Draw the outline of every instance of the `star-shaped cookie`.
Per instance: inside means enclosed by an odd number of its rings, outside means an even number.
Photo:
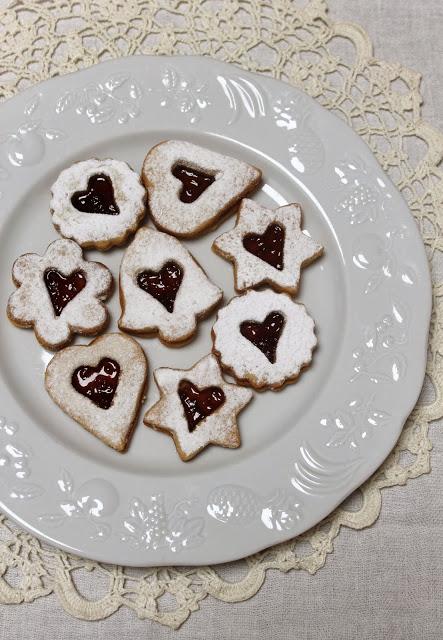
[[[235,289],[240,292],[264,283],[292,295],[297,292],[301,267],[306,266],[322,254],[323,247],[301,231],[302,211],[300,205],[293,203],[271,210],[249,199],[243,199],[238,213],[236,227],[216,238],[213,244],[213,251],[234,263],[235,281]]]
[[[209,444],[230,448],[240,447],[240,436],[237,424],[237,415],[250,401],[253,394],[251,390],[232,384],[225,383],[215,355],[209,354],[199,361],[189,370],[166,368],[157,369],[153,374],[161,395],[160,400],[146,412],[143,423],[156,430],[163,431],[172,436],[178,452],[182,460],[187,461],[194,457]]]

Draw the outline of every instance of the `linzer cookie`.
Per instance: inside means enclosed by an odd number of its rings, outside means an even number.
[[[56,354],[47,366],[45,377],[45,386],[50,396],[61,409],[86,429],[109,446],[119,451],[125,450],[134,427],[144,392],[147,373],[147,362],[144,352],[135,340],[122,334],[108,334],[97,338],[87,346],[69,347]]]
[[[213,330],[214,352],[219,357],[222,367],[236,378],[239,383],[249,385],[258,390],[268,388],[277,389],[289,382],[294,382],[300,373],[301,369],[311,362],[313,349],[317,342],[314,332],[314,323],[303,305],[293,302],[287,294],[266,290],[261,292],[250,291],[243,295],[233,298],[228,305],[219,311]]]
[[[245,198],[241,203],[235,228],[223,234],[214,240],[213,247],[215,252],[234,263],[235,287],[238,292],[266,283],[280,291],[285,291],[290,294],[295,294],[298,288],[301,268],[307,265],[320,256],[323,250],[322,246],[301,231],[302,210],[298,204],[285,205],[274,210],[266,208],[251,200]]]
[[[161,395],[159,402],[149,409],[144,418],[145,424],[157,430],[165,432],[172,436],[181,460],[188,461],[210,444],[231,448],[240,447],[240,436],[237,424],[237,415],[248,404],[252,397],[252,391],[224,381],[216,358],[211,353],[198,362],[189,370],[165,368],[158,369],[153,373]]]
[[[261,177],[260,170],[244,162],[184,141],[166,141],[155,146],[148,154],[145,159],[142,172],[142,179],[148,191],[150,213],[156,226],[162,230],[180,237],[195,237],[216,224],[222,216],[247,193],[256,187]]]
[[[73,240],[61,239],[50,244],[43,256],[31,253],[20,256],[13,265],[12,274],[13,280],[18,289],[10,296],[7,307],[7,316],[17,326],[25,328],[33,328],[38,341],[46,348],[55,350],[67,345],[71,341],[73,334],[92,335],[102,330],[106,324],[108,317],[107,310],[102,303],[109,295],[112,284],[112,274],[103,264],[84,260],[81,249]]]
[[[73,239],[83,247],[93,247],[103,251],[113,246],[122,244],[130,234],[136,230],[144,215],[146,194],[139,177],[125,162],[112,159],[90,159],[75,164],[61,172],[53,186],[50,206],[53,224],[62,236]]]
[[[139,230],[130,246],[126,250],[120,267],[120,295],[122,314],[119,323],[120,329],[131,333],[144,334],[158,333],[160,339],[166,343],[178,343],[189,339],[195,332],[198,320],[210,313],[222,298],[222,291],[212,283],[187,249],[176,239],[163,233],[144,226]]]

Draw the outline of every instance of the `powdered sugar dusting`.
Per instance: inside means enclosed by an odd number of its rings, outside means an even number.
[[[297,292],[300,276],[300,270],[302,266],[309,263],[321,254],[323,247],[301,231],[301,207],[295,203],[283,206],[274,210],[266,208],[251,200],[243,199],[240,207],[237,223],[234,229],[223,234],[216,239],[213,244],[214,250],[235,263],[235,288],[240,291],[265,283],[293,294]],[[285,236],[283,255],[283,270],[279,270],[245,249],[243,245],[243,238],[250,233],[263,234],[271,223],[278,223],[284,228]]]
[[[307,365],[312,360],[312,351],[317,342],[314,332],[314,323],[303,305],[293,302],[287,294],[279,294],[270,290],[260,291],[252,291],[232,299],[228,305],[219,311],[213,328],[214,340],[214,350],[220,355],[221,365],[231,371],[236,378],[257,388],[268,387],[279,387],[287,381],[295,379],[303,366]],[[263,322],[268,314],[277,311],[285,317],[285,324],[277,345],[276,360],[273,365],[258,348],[240,333],[240,324],[244,321]]]
[[[117,244],[121,244],[130,233],[135,231],[145,212],[145,204],[146,192],[140,181],[139,176],[124,162],[112,159],[90,159],[75,164],[61,172],[52,188],[52,197],[50,205],[53,223],[63,237],[75,239],[82,247],[95,247],[105,249]],[[71,202],[71,197],[75,192],[86,189],[90,176],[103,173],[111,179],[114,192],[114,198],[120,210],[119,215],[111,215],[79,212]]]
[[[45,386],[50,396],[67,414],[108,445],[118,450],[124,449],[137,415],[143,392],[147,373],[147,362],[143,350],[135,340],[122,334],[106,334],[93,341],[90,345],[69,347],[55,355],[46,368]],[[83,366],[95,366],[104,358],[111,358],[118,362],[120,369],[119,382],[110,408],[106,410],[99,408],[88,398],[77,392],[72,385],[72,375],[77,368]]]
[[[169,432],[173,437],[182,458],[186,460],[190,459],[210,443],[231,448],[240,446],[240,438],[236,418],[238,414],[251,399],[253,394],[251,390],[227,383],[223,379],[217,359],[210,353],[189,370],[183,370],[167,368],[156,369],[154,376],[161,393],[161,399],[145,414],[144,421],[146,425]],[[216,386],[221,388],[225,395],[225,402],[212,414],[199,423],[194,431],[190,432],[181,401],[177,391],[179,382],[184,379],[188,380],[201,389],[210,386]]]
[[[195,331],[198,318],[205,314],[219,302],[223,294],[220,288],[211,283],[204,272],[186,248],[176,239],[168,235],[144,226],[137,233],[133,241],[124,254],[120,271],[120,283],[123,312],[118,325],[123,330],[147,333],[158,331],[161,339],[170,342],[178,342],[187,338]],[[136,278],[139,273],[146,270],[159,271],[165,263],[172,260],[177,263],[183,271],[183,278],[175,299],[173,312],[169,313],[161,302],[139,287]]]
[[[145,158],[142,174],[144,183],[148,190],[149,204],[152,217],[157,226],[167,232],[184,237],[196,235],[208,227],[213,225],[222,214],[256,186],[262,173],[256,168],[244,162],[206,149],[188,142],[173,140],[161,143],[153,148]],[[182,164],[215,177],[215,181],[192,203],[184,203],[180,201],[179,196],[182,186],[181,181],[173,176],[171,171],[176,164]]]
[[[57,349],[69,342],[73,333],[92,334],[101,330],[107,319],[107,310],[101,302],[108,297],[112,283],[112,274],[103,264],[84,260],[81,248],[72,240],[60,239],[50,244],[43,256],[36,254],[24,254],[15,261],[12,272],[13,278],[18,288],[9,298],[7,310],[11,320],[20,326],[27,327],[33,326],[38,340],[48,348]],[[55,269],[66,276],[78,271],[84,272],[86,285],[64,308],[59,316],[56,315],[44,280],[44,274],[47,269]]]

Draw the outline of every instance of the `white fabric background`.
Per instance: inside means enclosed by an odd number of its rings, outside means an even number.
[[[121,610],[107,620],[96,622],[79,621],[67,615],[58,604],[55,596],[46,597],[31,604],[0,606],[0,640],[55,639],[137,640],[141,638],[169,639],[175,634],[182,640],[242,639],[309,640],[441,640],[443,636],[443,437],[441,425],[433,425],[431,432],[434,449],[432,456],[432,474],[413,481],[407,486],[385,491],[381,517],[373,527],[359,532],[344,530],[336,541],[334,553],[328,558],[326,566],[313,577],[297,571],[291,573],[269,572],[263,588],[252,600],[236,604],[225,604],[209,598],[201,603],[201,608],[176,632],[149,621],[140,620],[128,609]],[[424,117],[443,130],[443,0],[328,0],[331,16],[336,20],[360,23],[369,33],[377,57],[401,63],[423,73]],[[8,3],[0,0],[0,9]]]

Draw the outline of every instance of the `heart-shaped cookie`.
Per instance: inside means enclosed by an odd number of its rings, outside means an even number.
[[[111,179],[106,174],[100,173],[91,176],[88,180],[87,189],[83,190],[77,191],[72,195],[71,200],[72,205],[80,212],[111,215],[119,215],[120,211],[115,201],[113,185]]]
[[[257,186],[261,178],[261,171],[245,162],[212,151],[186,141],[168,140],[153,147],[146,156],[142,170],[142,180],[148,192],[150,214],[155,225],[163,231],[181,238],[195,237],[217,224],[221,217],[247,194]]]
[[[83,290],[87,283],[85,274],[81,271],[77,271],[67,276],[64,275],[54,268],[50,268],[44,272],[43,277],[54,311],[55,315],[59,316],[68,303],[71,301]]]
[[[68,415],[109,446],[119,451],[125,450],[134,427],[143,395],[147,373],[147,362],[144,352],[138,343],[130,337],[122,334],[115,333],[101,336],[86,346],[69,347],[56,354],[47,366],[45,377],[45,386],[52,399]]]
[[[225,395],[223,391],[220,387],[214,386],[207,387],[200,389],[187,379],[182,379],[178,386],[178,393],[184,409],[189,431],[193,432],[201,421],[214,413],[225,401]]]
[[[260,350],[272,364],[275,363],[277,346],[285,323],[284,317],[280,312],[273,311],[268,314],[263,322],[244,321],[240,325],[240,333]]]
[[[283,270],[284,260],[283,252],[284,248],[285,232],[283,227],[277,223],[270,223],[263,234],[259,234],[251,233],[244,236],[243,241],[243,245],[246,250],[280,271]]]
[[[173,261],[167,261],[158,272],[153,270],[147,270],[140,272],[137,276],[137,283],[140,288],[145,291],[158,300],[166,309],[169,313],[173,313],[175,299],[183,278],[183,271],[179,265]]]

